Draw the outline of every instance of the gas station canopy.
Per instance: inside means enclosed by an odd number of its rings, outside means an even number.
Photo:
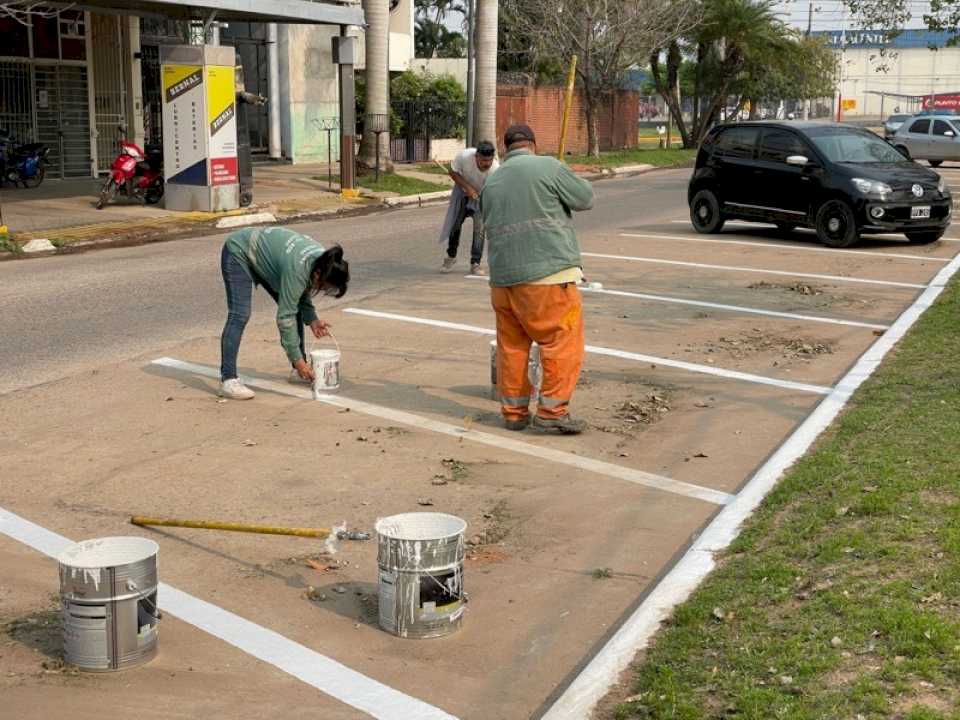
[[[327,2],[319,0],[140,0],[135,3],[123,0],[81,0],[73,3],[50,2],[50,6],[61,6],[101,13],[159,17],[177,20],[202,20],[263,22],[268,23],[301,24],[363,25],[364,18],[359,0],[340,2]]]

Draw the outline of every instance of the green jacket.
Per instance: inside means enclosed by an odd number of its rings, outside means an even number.
[[[226,240],[226,248],[244,267],[256,283],[266,285],[276,296],[278,307],[276,318],[282,345],[292,364],[303,358],[300,348],[300,342],[297,319],[299,313],[304,324],[308,325],[317,319],[316,311],[308,292],[312,267],[317,258],[325,251],[324,247],[312,239],[282,227],[265,229],[247,228],[231,233]]]
[[[491,286],[503,287],[532,282],[573,267],[583,266],[572,220],[572,212],[591,209],[593,202],[593,192],[591,184],[579,178],[563,163],[551,157],[534,155],[527,150],[518,150],[507,154],[499,170],[488,178],[481,195],[481,211],[488,244],[488,260]]]

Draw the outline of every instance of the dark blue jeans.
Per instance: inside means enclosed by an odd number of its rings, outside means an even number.
[[[448,240],[447,257],[455,258],[458,252],[462,228],[467,216],[473,219],[473,238],[471,248],[471,264],[476,265],[480,264],[482,259],[485,238],[479,213],[468,207],[465,200],[461,205],[456,219],[452,227]]]
[[[237,362],[242,335],[251,315],[254,281],[243,264],[238,261],[224,245],[221,256],[221,270],[225,287],[228,313],[226,322],[221,337],[221,380],[238,379]],[[304,328],[303,317],[298,313],[297,322],[301,352],[305,358]],[[259,282],[276,302],[279,295],[270,287],[261,281]]]

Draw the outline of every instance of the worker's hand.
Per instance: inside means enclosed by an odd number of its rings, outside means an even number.
[[[314,336],[318,339],[330,335],[330,325],[325,321],[318,319],[309,324]]]
[[[479,199],[479,193],[475,190],[471,189],[468,193],[468,195],[469,199],[475,201]]]
[[[294,365],[294,366],[302,380],[312,382],[315,380],[315,373],[306,360],[301,358]]]

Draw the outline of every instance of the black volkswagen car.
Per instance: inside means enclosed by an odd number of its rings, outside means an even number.
[[[821,242],[831,247],[850,247],[865,233],[904,233],[912,243],[931,243],[941,238],[952,219],[952,200],[949,188],[936,172],[912,162],[887,142],[867,130],[835,124],[758,122],[716,126],[708,135],[700,148],[688,192],[691,220],[698,233],[719,233],[728,218],[774,224],[784,233],[801,226],[815,229]]]

